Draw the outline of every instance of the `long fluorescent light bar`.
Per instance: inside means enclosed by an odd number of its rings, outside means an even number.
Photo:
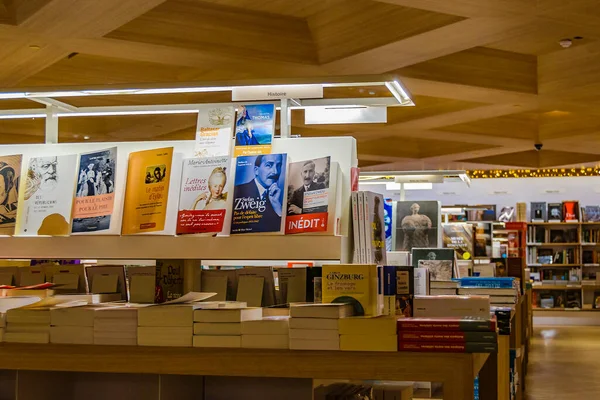
[[[198,109],[195,110],[191,109],[174,109],[172,110],[148,110],[126,111],[102,111],[78,112],[58,113],[57,116],[60,117],[77,117],[100,116],[115,116],[138,115],[147,115],[170,114],[189,114],[198,113]]]
[[[0,113],[0,119],[4,120],[7,119],[20,119],[41,118],[45,118],[47,114],[43,113],[34,113],[30,114],[7,114],[1,115]]]

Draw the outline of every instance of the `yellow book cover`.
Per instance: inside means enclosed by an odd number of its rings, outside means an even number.
[[[391,317],[386,315],[386,316],[373,317],[357,316],[339,319],[338,321],[339,331],[340,335],[395,335],[397,332],[397,321],[395,317]]]
[[[129,157],[127,181],[122,227],[122,234],[132,234],[161,231],[165,228],[166,215],[173,153],[173,147],[169,147],[136,152],[132,152]]]
[[[382,268],[375,265],[324,265],[322,273],[322,299],[323,303],[349,303],[353,305],[355,315],[377,316],[383,314],[382,275]]]
[[[340,335],[340,350],[345,351],[398,351],[398,340],[397,335]]]

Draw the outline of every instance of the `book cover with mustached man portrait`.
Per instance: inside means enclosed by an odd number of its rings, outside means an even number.
[[[70,227],[73,197],[75,189],[77,165],[77,155],[34,157],[28,160],[27,175],[24,183],[24,190],[20,190],[21,211],[18,218],[16,231],[18,235],[28,236],[43,235],[69,235]]]
[[[165,227],[173,156],[173,147],[134,152],[130,153],[129,160],[122,227],[122,234],[133,234],[163,231]]]
[[[286,197],[286,175],[288,158],[286,154],[266,154],[257,156],[246,156],[238,157],[236,161],[235,183],[232,206],[231,234],[250,233],[283,233],[283,226]]]
[[[0,156],[0,234],[9,235],[13,235],[15,231],[18,205],[18,194],[21,171],[22,155],[11,155],[7,156]]]

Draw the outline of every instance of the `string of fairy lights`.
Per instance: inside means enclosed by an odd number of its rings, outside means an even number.
[[[580,168],[563,168],[541,169],[522,169],[490,170],[468,170],[467,173],[471,179],[504,178],[530,178],[553,177],[579,177],[600,176],[600,168],[596,167],[582,167]]]

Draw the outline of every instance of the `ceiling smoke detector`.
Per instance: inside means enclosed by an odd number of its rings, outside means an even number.
[[[571,47],[573,43],[572,40],[567,38],[568,39],[563,39],[559,41],[559,45],[563,48],[567,48]]]

